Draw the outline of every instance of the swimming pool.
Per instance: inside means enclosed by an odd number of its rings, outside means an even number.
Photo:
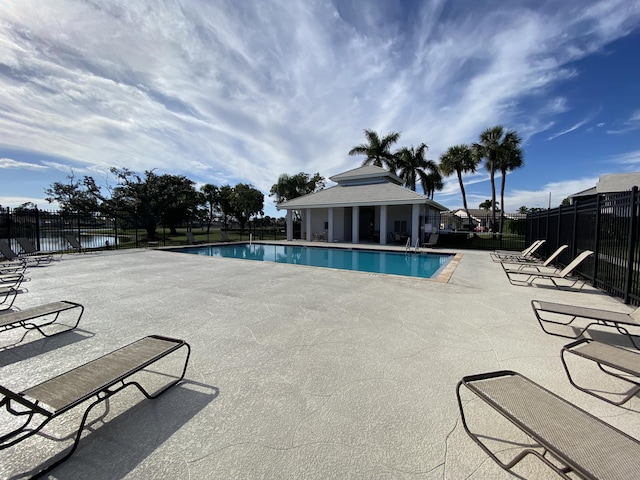
[[[418,253],[407,253],[371,250],[265,244],[257,244],[239,244],[212,246],[203,246],[172,249],[171,251],[198,255],[302,265],[365,272],[427,278],[437,277],[440,272],[450,261],[454,255],[450,254]]]

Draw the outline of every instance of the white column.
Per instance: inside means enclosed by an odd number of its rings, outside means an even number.
[[[387,206],[383,204],[380,208],[380,229],[379,227],[380,235],[380,239],[379,241],[380,245],[386,245],[387,239]]]
[[[305,213],[306,235],[306,240],[311,242],[312,238],[311,225],[311,209],[306,209]]]
[[[354,206],[353,208],[352,206],[352,243],[359,243],[359,208],[358,206]]]
[[[420,238],[419,219],[419,205],[415,204],[412,207],[412,216],[411,245],[415,245],[416,239]]]
[[[293,210],[289,209],[287,209],[286,219],[286,223],[287,241],[292,241],[293,239]]]
[[[334,218],[334,210],[331,206],[328,210],[328,223],[327,242],[332,243],[334,239],[334,224],[333,226]]]

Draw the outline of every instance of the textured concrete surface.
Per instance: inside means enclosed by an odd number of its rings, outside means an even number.
[[[52,478],[115,478],[450,479],[514,478],[491,461],[462,430],[455,394],[456,384],[463,375],[501,369],[516,370],[634,437],[640,438],[640,402],[634,397],[624,408],[612,406],[573,388],[567,380],[559,358],[560,347],[570,341],[542,333],[528,303],[534,298],[630,312],[631,308],[591,288],[570,292],[542,287],[510,286],[499,265],[491,262],[488,252],[465,251],[448,283],[418,279],[182,254],[156,250],[134,250],[69,256],[46,267],[31,268],[15,305],[18,309],[62,299],[84,303],[86,310],[78,330],[45,339],[33,331],[15,345],[21,334],[16,331],[0,333],[0,375],[2,385],[18,391],[151,333],[186,339],[193,349],[185,381],[155,400],[147,400],[134,389],[127,389],[111,399],[108,413],[98,407],[74,456],[52,472]],[[74,411],[22,444],[0,452],[0,478],[22,477],[67,448],[80,416]],[[467,393],[463,396],[471,422],[494,437],[509,440],[497,446],[506,457],[514,452],[514,434]],[[515,471],[526,478],[557,478],[536,460],[526,460]],[[616,387],[587,364],[577,363],[574,370],[604,391]],[[607,340],[618,341],[621,337],[609,333]]]

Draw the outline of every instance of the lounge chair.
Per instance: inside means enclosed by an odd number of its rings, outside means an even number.
[[[439,235],[438,233],[432,233],[429,238],[428,242],[427,242],[423,244],[423,248],[434,247],[436,246],[438,241]]]
[[[20,289],[20,285],[24,277],[21,275],[16,282],[10,283],[0,283],[0,298],[2,298],[2,301],[0,301],[0,310],[6,310],[11,308]]]
[[[0,435],[0,449],[5,449],[16,445],[42,430],[49,422],[75,407],[80,407],[84,413],[71,448],[64,456],[37,473],[40,476],[67,460],[76,449],[89,414],[93,407],[133,384],[146,398],[155,398],[184,378],[190,353],[190,346],[185,341],[153,335],[146,337],[85,364],[18,393],[0,385],[0,404],[9,416],[14,416],[13,420],[23,419],[20,426]],[[172,376],[173,380],[153,393],[143,386],[139,378],[131,379],[133,375],[142,371],[157,378],[167,378],[166,374],[147,368],[159,360],[183,347],[186,348],[186,357],[180,376]],[[15,421],[9,424],[15,427]]]
[[[18,254],[24,257],[35,256],[39,256],[42,258],[41,263],[48,263],[54,259],[53,254],[46,252],[39,251],[32,243],[29,239],[22,237],[16,239],[22,250],[23,251]]]
[[[51,262],[51,257],[49,254],[39,255],[28,255],[28,256],[16,254],[11,248],[7,240],[5,239],[0,239],[0,252],[5,258],[11,262],[23,261],[27,263],[27,265],[36,265],[47,264]]]
[[[490,253],[491,257],[494,262],[500,262],[508,260],[527,259],[534,259],[533,255],[547,240],[535,240],[531,245],[520,252],[515,251],[503,250],[496,250]]]
[[[627,327],[640,327],[640,307],[629,314],[626,313],[551,302],[536,300],[532,300],[531,305],[538,322],[545,333],[566,338],[576,339],[583,335],[592,326],[598,326],[612,328],[628,337],[635,348],[640,349]],[[549,331],[544,324],[551,324],[565,326],[572,325],[576,319],[584,319],[588,323],[584,326],[574,327],[573,335]]]
[[[511,473],[513,467],[529,455],[533,455],[562,477],[568,479],[569,472],[586,479],[636,479],[640,470],[640,442],[634,438],[606,423],[525,377],[513,371],[499,371],[482,374],[466,376],[457,385],[457,399],[463,427],[472,440],[502,468]],[[519,438],[510,440],[505,438],[501,441],[500,433],[473,433],[464,412],[460,390],[463,385],[530,438],[524,445]],[[510,451],[515,447],[522,446],[522,450],[509,460],[503,461],[489,447],[490,436],[503,447],[507,443],[506,451]],[[482,409],[485,414],[489,409]]]
[[[508,279],[511,284],[521,286],[525,285],[530,286],[537,280],[542,279],[550,280],[556,288],[563,289],[569,289],[576,285],[576,283],[581,282],[580,289],[584,286],[585,281],[578,277],[572,277],[571,274],[576,267],[594,253],[592,251],[586,250],[573,259],[565,268],[559,271],[532,271],[506,268],[503,263],[503,269]],[[558,280],[572,282],[571,285],[561,285]],[[517,276],[527,276],[523,279],[518,279]]]
[[[554,252],[544,261],[537,259],[527,259],[519,261],[515,260],[506,260],[502,262],[503,268],[507,263],[507,266],[511,266],[518,265],[518,269],[534,268],[538,271],[542,271],[538,268],[552,268],[554,267],[549,267],[564,250],[568,248],[567,244],[561,246]],[[559,272],[560,270],[555,269]]]
[[[20,273],[24,274],[26,270],[27,265],[25,260],[21,259],[16,261],[4,261],[0,262],[0,274],[5,275],[5,274]]]
[[[0,315],[0,332],[21,328],[26,330],[21,340],[23,339],[30,330],[36,330],[47,337],[71,330],[77,327],[84,312],[84,308],[81,304],[64,300],[46,304]],[[59,322],[61,313],[77,309],[81,309],[76,319],[70,322],[70,325],[65,324],[65,328],[49,329],[43,330],[44,327],[48,327],[54,323],[63,324]],[[47,332],[51,330],[51,334]]]
[[[220,230],[221,240],[224,242],[229,242],[230,240],[229,241],[228,235],[226,230]]]
[[[64,237],[72,250],[74,250],[79,253],[87,252],[85,251],[87,250],[83,248],[80,241],[74,235],[66,234],[68,235],[64,235]]]
[[[192,245],[196,244],[200,244],[205,243],[202,241],[196,241],[194,236],[192,232],[191,231],[187,231],[186,234],[188,244]]]
[[[631,351],[620,347],[588,339],[581,339],[562,347],[561,358],[565,371],[571,384],[580,390],[614,405],[622,405],[637,394],[640,390],[640,353]],[[600,371],[605,373],[632,385],[630,389],[622,393],[623,397],[617,401],[597,393],[593,390],[579,385],[574,381],[566,361],[566,355],[570,355],[591,361],[596,363]]]

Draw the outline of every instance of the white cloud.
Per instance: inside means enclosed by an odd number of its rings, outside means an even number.
[[[346,154],[352,146],[363,141],[362,128],[402,131],[401,144],[430,144],[429,158],[437,158],[449,145],[476,140],[478,133],[495,122],[512,126],[529,137],[554,126],[554,116],[569,109],[566,98],[558,97],[539,107],[540,115],[525,115],[516,107],[523,97],[537,97],[562,80],[580,74],[568,65],[623,35],[640,19],[639,3],[622,0],[595,2],[584,8],[582,3],[563,2],[548,9],[498,4],[493,10],[469,6],[445,14],[442,2],[423,2],[412,18],[402,18],[389,2],[358,4],[350,17],[343,3],[285,0],[254,4],[233,1],[168,3],[104,1],[86,5],[70,0],[22,0],[0,11],[0,63],[7,66],[0,77],[0,135],[4,148],[46,154],[67,160],[75,172],[105,171],[110,165],[140,171],[156,168],[168,173],[183,173],[199,182],[222,183],[249,182],[266,192],[281,173],[316,172],[328,176],[353,167],[361,161]],[[56,168],[69,170],[62,159]]]
[[[0,158],[0,169],[15,169],[36,170],[40,170],[48,168],[44,165],[40,165],[27,162],[17,161],[12,159],[6,158]]]
[[[590,119],[591,118],[587,118],[575,124],[567,129],[554,134],[548,137],[548,140],[552,140],[558,137],[565,135],[574,131],[586,124]]]

